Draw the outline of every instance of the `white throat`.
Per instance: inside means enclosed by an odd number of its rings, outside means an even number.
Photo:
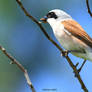
[[[52,28],[54,32],[58,29],[60,30],[64,29],[64,27],[61,23],[62,21],[67,20],[71,20],[73,18],[69,18],[57,20],[53,18],[48,19],[47,21],[50,25]]]
[[[51,18],[53,19],[48,19],[47,21],[50,25],[52,27],[53,31],[56,30],[60,22],[58,20],[58,23],[55,19]]]

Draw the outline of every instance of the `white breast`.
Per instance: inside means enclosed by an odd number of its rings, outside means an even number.
[[[54,19],[50,19],[50,21],[48,18],[48,21],[52,28],[55,36],[60,43],[64,48],[68,50],[70,48],[68,47],[72,47],[68,45],[71,45],[70,41],[66,40],[69,39],[71,40],[72,39],[68,36],[71,34],[66,32],[68,31],[64,29],[64,25],[60,23],[62,22],[60,21],[55,21]],[[67,34],[68,34],[68,35],[67,36]]]

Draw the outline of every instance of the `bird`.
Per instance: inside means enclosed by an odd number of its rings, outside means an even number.
[[[42,18],[40,20],[45,23],[49,23],[51,27],[56,38],[64,49],[67,51],[68,51],[75,56],[80,58],[84,59],[85,62],[87,60],[92,61],[92,39],[86,32],[79,23],[74,20],[69,14],[62,10],[58,9],[54,9],[50,11]]]

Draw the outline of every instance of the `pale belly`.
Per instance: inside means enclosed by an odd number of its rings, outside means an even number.
[[[92,52],[88,53],[90,52],[87,51],[90,50],[90,48],[88,48],[86,44],[82,43],[80,45],[80,40],[75,38],[74,36],[70,35],[69,35],[63,31],[59,31],[61,32],[54,32],[55,35],[57,39],[60,43],[62,47],[63,47],[67,50],[79,50],[77,51],[85,50],[86,53],[77,53],[79,52],[75,53],[77,52],[72,52],[72,54],[76,56],[87,60],[91,60],[92,62]],[[88,50],[87,50],[87,49],[88,49]]]

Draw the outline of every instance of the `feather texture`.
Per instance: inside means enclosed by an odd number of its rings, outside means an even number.
[[[68,33],[70,33],[77,38],[82,41],[86,44],[92,48],[92,39],[84,30],[80,25],[80,23],[79,25],[76,21],[72,20],[64,20],[66,21],[62,21],[62,25],[63,24],[65,29],[68,31],[70,32]]]

